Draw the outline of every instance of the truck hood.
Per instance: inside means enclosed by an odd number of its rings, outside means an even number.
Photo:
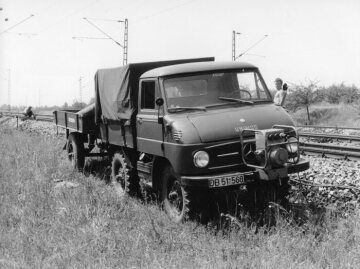
[[[238,138],[242,129],[266,129],[270,128],[274,125],[289,125],[294,126],[294,122],[286,111],[282,107],[271,104],[257,104],[250,106],[235,107],[219,110],[209,110],[205,113],[189,115],[187,117],[188,119],[193,125],[197,131],[200,139],[202,143]]]

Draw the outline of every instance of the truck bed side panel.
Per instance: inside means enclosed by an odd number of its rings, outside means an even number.
[[[130,148],[134,148],[133,134],[133,130],[132,126],[128,125],[123,127],[125,132],[125,140],[122,134],[123,132],[122,128],[120,124],[110,124],[106,125],[104,124],[100,124],[100,133],[102,141],[107,142],[112,145],[121,146],[125,146]]]
[[[96,132],[96,127],[93,116],[89,117],[83,117],[77,114],[75,110],[67,111],[64,110],[60,111],[56,111],[54,112],[55,120],[56,125],[70,130],[87,134],[94,133]]]

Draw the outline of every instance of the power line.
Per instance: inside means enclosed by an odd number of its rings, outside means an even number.
[[[21,36],[25,36],[29,38],[33,36],[37,36],[37,34],[33,33],[28,33],[14,32],[7,32],[7,34],[12,34]]]
[[[79,36],[75,36],[71,38],[74,39],[89,39],[104,40],[108,40],[111,38],[105,37],[107,38],[103,37],[105,38],[101,37],[88,37],[84,36],[84,37]]]
[[[269,36],[267,35],[263,35],[265,36],[256,42],[246,50],[238,56],[234,59],[236,59],[239,58],[245,54],[254,47],[261,42],[266,38]]]
[[[5,30],[1,32],[0,33],[1,36],[4,32],[5,33],[10,30],[14,28],[19,25],[28,20],[34,16],[32,13],[30,16],[26,18],[12,26]]]
[[[125,22],[121,20],[110,19],[96,18],[89,18],[87,19],[94,20],[102,21],[115,22]]]
[[[118,45],[123,48],[125,47],[117,41],[104,31],[99,27],[93,23],[88,19],[86,18],[82,18],[86,21],[91,25],[94,27],[106,36],[113,41]]]

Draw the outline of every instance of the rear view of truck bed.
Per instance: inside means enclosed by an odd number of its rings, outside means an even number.
[[[94,115],[94,111],[95,107],[94,104],[80,110],[64,110],[54,111],[55,124],[59,127],[65,128],[70,130],[70,132],[74,131],[86,134],[94,134],[96,130]]]

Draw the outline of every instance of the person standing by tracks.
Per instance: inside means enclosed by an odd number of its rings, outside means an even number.
[[[275,81],[275,86],[277,91],[274,97],[274,101],[275,105],[282,106],[284,105],[285,99],[287,94],[287,90],[288,88],[286,82],[284,85],[281,78],[276,78]]]
[[[32,110],[32,106],[29,106],[25,108],[23,112],[23,115],[28,118],[34,117],[35,119],[35,116]]]

